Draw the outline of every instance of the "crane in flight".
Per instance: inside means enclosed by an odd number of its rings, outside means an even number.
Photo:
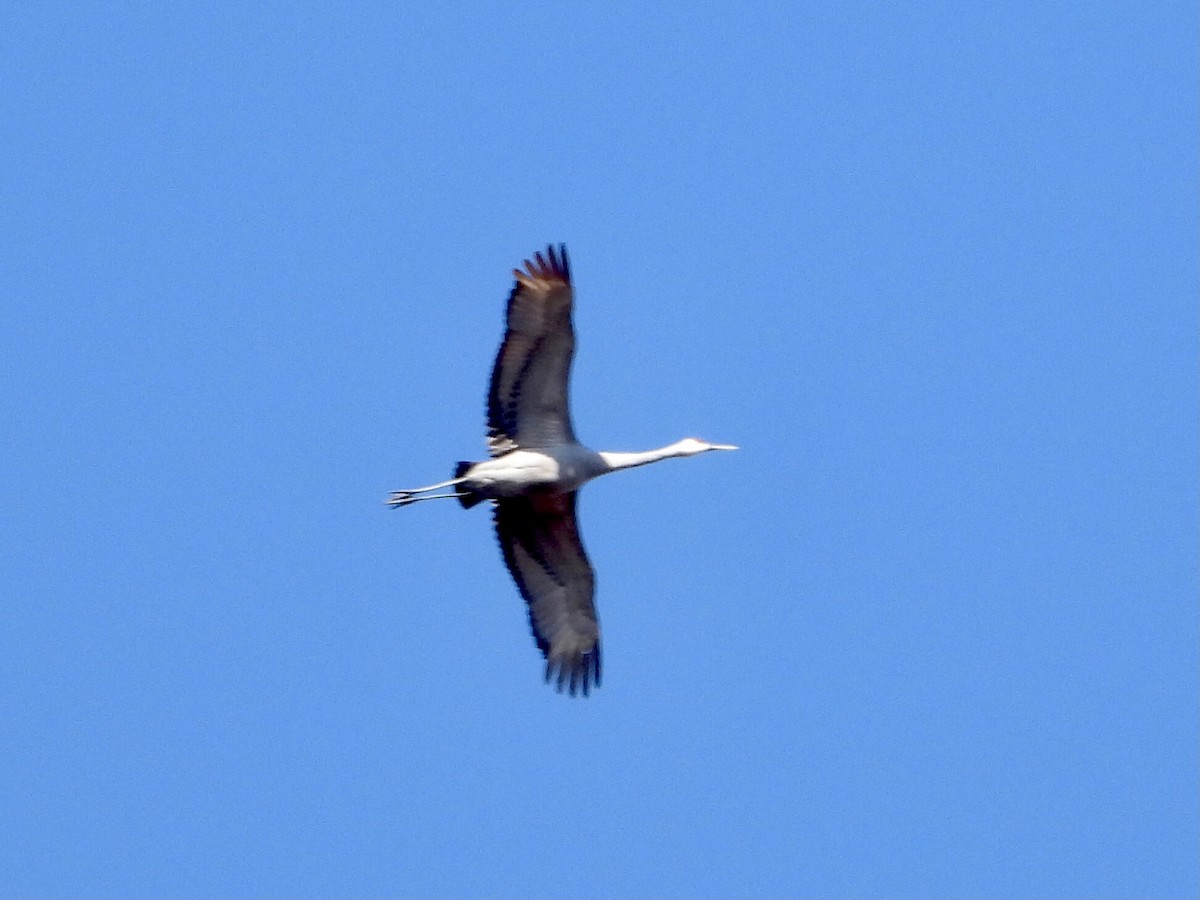
[[[458,499],[465,509],[487,500],[493,503],[494,523],[503,558],[526,604],[534,640],[545,659],[545,681],[554,681],[558,690],[586,694],[602,680],[599,629],[594,603],[594,574],[580,538],[576,513],[578,489],[601,475],[670,458],[738,448],[690,438],[647,452],[596,452],[578,442],[572,427],[568,402],[568,384],[575,343],[572,321],[573,291],[565,244],[524,261],[524,269],[514,269],[515,283],[508,300],[506,333],[494,363],[487,400],[487,443],[491,459],[480,462],[458,462],[452,479],[424,487],[392,492],[387,504],[394,508],[433,499]]]

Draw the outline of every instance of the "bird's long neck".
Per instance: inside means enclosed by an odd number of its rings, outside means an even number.
[[[635,467],[686,454],[680,452],[683,442],[679,442],[660,448],[642,452],[615,452],[601,451],[599,454],[608,467],[608,471],[613,471]]]

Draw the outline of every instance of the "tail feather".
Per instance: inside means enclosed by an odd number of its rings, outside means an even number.
[[[460,484],[455,486],[455,492],[462,506],[467,509],[471,508],[481,502],[484,498],[479,494]],[[462,478],[475,463],[468,461],[458,461],[455,467],[454,474],[455,479]]]

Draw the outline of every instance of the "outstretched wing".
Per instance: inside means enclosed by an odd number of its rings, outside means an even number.
[[[576,515],[576,494],[535,494],[500,500],[495,508],[495,525],[504,559],[528,607],[533,636],[546,661],[545,681],[554,680],[559,691],[567,688],[573,696],[580,689],[585,696],[601,680],[601,663],[598,622],[594,605],[594,573],[587,558],[578,531]]]
[[[536,254],[533,261],[525,260],[525,270],[513,270],[516,280],[507,305],[507,331],[494,363],[487,403],[489,451],[494,458],[517,448],[536,449],[575,441],[568,408],[568,380],[574,349],[574,334],[571,318],[573,295],[565,244]]]

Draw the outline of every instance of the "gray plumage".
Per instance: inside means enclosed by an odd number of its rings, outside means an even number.
[[[578,490],[585,482],[609,472],[670,458],[737,448],[688,438],[659,449],[640,453],[595,452],[577,442],[569,415],[568,386],[575,341],[572,321],[573,291],[565,245],[525,261],[523,269],[513,269],[515,283],[508,300],[505,335],[494,364],[487,399],[487,445],[492,458],[482,462],[459,462],[453,479],[422,488],[393,492],[388,502],[393,508],[432,499],[457,498],[467,509],[486,499],[493,503],[496,533],[506,564],[527,606],[534,639],[546,662],[545,678],[563,692],[588,694],[601,680],[599,626],[594,604],[595,576],[580,538],[576,513]],[[441,488],[453,488],[453,493],[430,494]]]

